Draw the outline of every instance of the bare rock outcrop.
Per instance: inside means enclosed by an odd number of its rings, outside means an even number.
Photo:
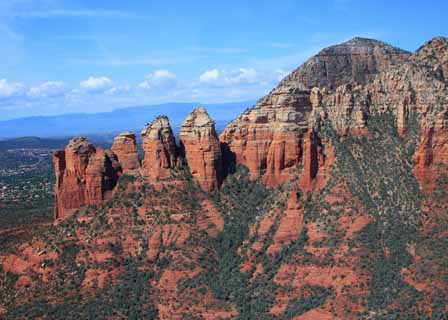
[[[260,100],[255,106],[244,113],[228,125],[220,136],[221,142],[227,146],[230,152],[234,154],[236,164],[242,164],[248,167],[252,179],[256,179],[266,170],[266,183],[271,186],[284,182],[291,176],[291,172],[300,162],[302,134],[307,130],[307,121],[312,108],[308,88],[302,87],[280,86],[272,91],[269,95]]]
[[[56,201],[55,208],[55,219],[65,218],[81,206],[91,204],[96,204],[110,197],[111,193],[115,186],[122,170],[117,158],[113,152],[96,147],[83,137],[77,137],[72,139],[64,150],[56,151],[53,155],[53,159],[56,177],[55,194]]]
[[[309,88],[316,87],[325,88],[333,90],[342,85],[349,84],[365,84],[372,80],[376,74],[388,70],[391,66],[407,60],[411,53],[394,47],[380,41],[357,37],[346,42],[326,48],[310,59],[286,77],[279,85],[282,86],[292,83],[300,83]]]
[[[251,177],[255,179],[262,175],[265,182],[271,187],[292,179],[296,168],[303,165],[307,186],[318,176],[317,172],[325,159],[325,141],[320,141],[319,134],[324,119],[331,126],[335,133],[343,135],[367,135],[369,117],[387,112],[391,113],[395,116],[397,129],[400,136],[406,134],[411,121],[417,121],[423,135],[420,150],[434,144],[440,149],[445,131],[440,124],[442,115],[447,109],[445,98],[447,94],[446,78],[448,62],[448,39],[440,37],[428,42],[414,54],[405,51],[375,40],[356,38],[344,43],[324,49],[282,80],[280,84],[254,106],[228,125],[220,136],[221,141],[234,156],[236,164],[243,164],[249,168]],[[428,151],[419,151],[421,155],[415,159],[429,158]],[[419,164],[429,162],[420,160]]]
[[[246,165],[249,169],[251,177],[254,179],[266,172],[264,179],[268,185],[275,186],[292,178],[294,170],[301,164],[305,163],[303,155],[305,133],[308,137],[314,135],[310,132],[320,126],[320,121],[328,116],[340,133],[348,133],[352,127],[359,131],[363,131],[366,124],[366,116],[368,112],[368,95],[357,98],[352,91],[352,85],[363,85],[372,79],[379,73],[407,59],[411,54],[375,40],[355,38],[345,43],[324,49],[280,82],[278,86],[251,108],[226,127],[220,139],[234,155],[236,163]],[[318,163],[310,165],[318,168]],[[336,90],[333,94],[328,90]]]
[[[137,150],[136,137],[134,133],[130,132],[121,132],[114,140],[111,149],[116,155],[121,166],[124,172],[131,172],[140,168],[140,163]]]
[[[417,50],[417,52],[413,55],[411,59],[417,63],[426,65],[430,67],[438,79],[443,81],[448,82],[448,38],[444,37],[436,37],[427,42]]]
[[[222,179],[222,159],[221,148],[215,128],[215,123],[210,117],[204,108],[199,107],[195,109],[188,115],[183,124],[180,133],[181,148],[184,154],[192,175],[200,185],[204,191],[209,191],[218,188]]]
[[[167,178],[171,176],[171,170],[176,166],[177,160],[177,149],[175,140],[172,129],[171,129],[168,117],[164,116],[160,116],[145,126],[141,133],[144,154],[143,167],[143,175],[147,175],[152,181],[156,181]]]
[[[435,124],[431,127],[422,129],[419,146],[415,153],[414,158],[415,164],[414,173],[419,181],[422,188],[426,191],[432,191],[438,177],[443,174],[448,175],[448,105],[447,110],[439,113],[437,116]]]

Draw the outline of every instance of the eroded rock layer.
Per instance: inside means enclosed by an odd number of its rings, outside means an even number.
[[[266,171],[266,180],[268,184],[273,185],[283,182],[290,177],[293,169],[297,167],[301,160],[300,158],[302,147],[303,133],[307,131],[309,115],[312,109],[308,89],[303,87],[282,86],[277,88],[267,96],[259,101],[256,106],[243,114],[227,126],[220,136],[221,141],[234,156],[236,164],[243,164],[247,166],[253,179],[258,178]]]
[[[144,153],[143,168],[143,174],[149,176],[151,180],[156,181],[170,177],[172,169],[176,166],[177,160],[177,148],[175,140],[169,121],[168,117],[164,116],[160,116],[145,126],[141,133],[142,135],[142,145]]]
[[[215,128],[215,123],[210,117],[205,109],[199,107],[192,111],[185,120],[180,131],[180,138],[181,146],[191,173],[205,191],[209,191],[218,188],[222,178],[222,159],[221,148]]]
[[[140,168],[140,163],[137,150],[136,137],[134,133],[130,132],[123,132],[118,135],[114,140],[111,149],[116,155],[121,166],[124,172],[131,172]]]
[[[263,175],[266,183],[272,187],[292,179],[299,168],[303,167],[308,180],[317,176],[317,168],[321,166],[316,155],[316,143],[323,122],[327,122],[327,128],[340,135],[369,135],[367,125],[370,116],[382,114],[391,114],[395,119],[397,131],[401,136],[405,135],[410,125],[418,124],[422,133],[421,142],[427,146],[436,132],[439,150],[447,130],[440,124],[448,107],[446,100],[447,88],[445,79],[448,49],[447,39],[439,37],[428,42],[413,55],[404,51],[375,40],[356,38],[342,44],[324,49],[280,82],[278,86],[251,108],[227,126],[219,138],[238,164],[243,164],[247,166],[253,179]],[[423,162],[419,160],[420,176],[424,176],[422,166],[429,167],[429,160]],[[443,156],[439,156],[439,163],[448,164]],[[325,150],[325,140],[318,143]]]
[[[84,205],[99,203],[108,197],[115,186],[122,171],[121,167],[114,153],[108,150],[97,148],[84,137],[78,137],[71,140],[65,149],[54,153],[53,158],[55,169],[56,178],[55,195],[56,199],[55,210],[55,218],[57,219],[65,217],[75,210]]]

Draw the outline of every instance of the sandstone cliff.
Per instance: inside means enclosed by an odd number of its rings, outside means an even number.
[[[121,166],[124,172],[131,172],[140,168],[140,163],[138,155],[136,140],[135,134],[131,132],[121,132],[114,140],[111,149],[116,155]]]
[[[313,155],[303,155],[304,134],[308,132],[307,137],[313,137],[312,131],[319,128],[311,127],[308,124],[316,125],[328,114],[323,110],[313,110],[321,107],[323,93],[336,89],[332,103],[333,107],[329,115],[333,119],[337,129],[343,132],[348,131],[348,124],[354,119],[361,128],[365,125],[365,111],[366,105],[364,101],[356,101],[351,91],[353,85],[365,84],[377,74],[405,60],[410,54],[375,40],[355,38],[348,42],[325,49],[282,80],[279,85],[253,107],[227,126],[220,138],[235,155],[236,163],[248,166],[253,179],[266,171],[265,179],[268,184],[274,186],[291,179],[295,168],[304,163],[304,157],[308,158]],[[318,87],[323,90],[312,92],[312,87]]]
[[[143,168],[143,174],[149,176],[151,180],[156,181],[160,179],[168,178],[171,174],[171,170],[176,166],[177,158],[177,148],[174,136],[170,126],[168,117],[164,116],[160,116],[145,126],[141,133],[142,135],[142,145],[144,153]]]
[[[327,121],[335,132],[342,135],[368,135],[366,126],[370,116],[386,113],[394,114],[398,133],[404,136],[411,121],[419,121],[422,132],[422,145],[428,145],[430,139],[425,132],[443,130],[442,120],[448,107],[445,101],[447,90],[444,71],[447,67],[447,38],[437,38],[430,41],[413,54],[375,40],[355,38],[348,42],[327,48],[309,60],[281,81],[279,85],[253,107],[244,113],[225,128],[220,138],[237,163],[248,166],[253,180],[263,174],[265,182],[269,185],[274,186],[292,179],[296,168],[303,166],[309,181],[316,176],[319,165],[315,151],[317,143],[325,150],[325,141],[318,141],[320,128],[323,121]],[[326,155],[322,153],[321,160],[325,159]],[[423,162],[418,161],[420,168]]]
[[[55,208],[55,219],[64,218],[75,210],[84,205],[99,203],[108,197],[115,186],[119,176],[122,170],[115,155],[110,151],[94,147],[85,137],[78,137],[71,140],[65,149],[54,153],[53,159],[55,166],[56,181],[55,192],[56,201]]]
[[[215,129],[215,123],[210,117],[204,108],[199,107],[192,111],[185,120],[181,128],[180,137],[181,148],[184,154],[191,173],[205,191],[209,191],[218,188],[222,178],[222,162],[221,147]]]

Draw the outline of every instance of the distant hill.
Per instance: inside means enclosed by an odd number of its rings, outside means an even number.
[[[64,148],[67,144],[70,138],[42,138],[32,136],[34,137],[23,137],[0,140],[0,151],[19,149],[59,149]],[[112,138],[109,139],[105,137],[93,136],[92,135],[88,138],[92,141],[98,146],[109,147]]]
[[[111,112],[107,112],[91,114],[70,114],[54,116],[39,116],[22,118],[4,121],[0,121],[0,138],[4,139],[9,138],[38,136],[36,137],[70,137],[76,135],[106,135],[107,140],[111,140],[109,136],[123,130],[140,131],[144,125],[152,120],[157,116],[163,114],[168,116],[175,132],[190,111],[201,103],[165,103],[165,104],[145,106],[132,107],[117,109]],[[212,118],[216,121],[217,129],[220,130],[231,120],[255,103],[255,101],[247,101],[243,102],[210,104],[204,104]]]
[[[13,149],[25,149],[44,148],[55,149],[64,147],[67,143],[69,139],[54,139],[50,138],[28,137],[22,137],[18,138],[14,138],[5,140],[0,140],[0,151],[8,150]]]

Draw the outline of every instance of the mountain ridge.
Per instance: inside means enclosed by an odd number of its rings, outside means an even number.
[[[389,46],[383,52],[381,43],[357,38],[340,50],[330,46],[328,57],[312,57],[252,107],[230,122],[218,137],[212,120],[205,109],[196,108],[184,120],[178,146],[167,116],[149,120],[143,131],[144,159],[141,167],[136,160],[135,135],[127,132],[118,136],[112,150],[98,148],[83,138],[74,138],[66,148],[54,154],[56,177],[55,225],[17,248],[0,256],[0,284],[4,290],[5,318],[24,317],[50,317],[196,319],[396,319],[442,319],[446,313],[448,283],[445,276],[447,250],[446,231],[448,224],[448,92],[444,71],[447,66],[448,47],[443,38],[427,42],[422,49],[412,55]],[[366,43],[378,49],[365,50]]]
[[[48,116],[36,116],[0,121],[0,138],[11,138],[23,136],[55,137],[81,135],[94,135],[108,133],[116,133],[126,130],[134,130],[143,126],[145,119],[154,117],[159,114],[166,113],[170,115],[176,127],[180,126],[181,121],[197,103],[167,103],[157,105],[120,108],[113,111],[93,114],[85,113],[77,113],[64,115]],[[240,102],[209,104],[210,112],[214,115],[221,126],[231,119],[237,114],[251,105],[253,101],[243,101]]]

